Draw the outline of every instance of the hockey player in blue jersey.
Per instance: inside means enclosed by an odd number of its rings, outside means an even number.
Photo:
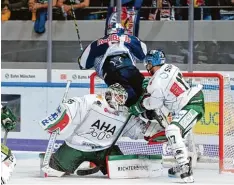
[[[113,23],[108,30],[107,35],[101,38],[94,41],[88,45],[80,57],[79,56],[78,62],[80,69],[89,69],[94,67],[96,71],[98,76],[103,79],[108,86],[117,83],[121,84],[124,87],[128,94],[128,98],[125,105],[128,107],[136,103],[140,96],[142,95],[143,91],[142,85],[144,80],[144,76],[140,72],[135,65],[136,61],[142,61],[145,57],[147,52],[147,48],[145,44],[141,40],[136,37],[132,35],[125,34],[123,27],[119,24]]]

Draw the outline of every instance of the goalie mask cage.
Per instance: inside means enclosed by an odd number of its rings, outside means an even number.
[[[202,83],[205,102],[205,115],[195,126],[192,133],[194,140],[196,151],[192,151],[198,153],[198,163],[207,163],[207,165],[214,164],[213,166],[218,166],[220,173],[225,172],[230,172],[234,173],[234,105],[229,77],[225,77],[218,73],[183,73],[183,76],[188,83],[192,86]],[[117,143],[121,150],[125,154],[139,154],[146,155],[161,154],[166,157],[168,156],[172,156],[171,152],[168,148],[167,144],[157,144],[149,145],[142,137],[135,140],[122,136]],[[107,87],[103,80],[98,77],[95,71],[90,77],[90,93],[93,94],[103,93]],[[145,77],[149,77],[148,72],[141,72]]]

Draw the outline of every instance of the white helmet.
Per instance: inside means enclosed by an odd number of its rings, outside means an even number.
[[[118,110],[119,106],[121,106],[125,105],[125,103],[128,97],[128,95],[126,91],[123,87],[123,86],[118,83],[116,83],[110,86],[109,87],[105,93],[105,98],[108,103],[110,106],[110,107],[115,109]]]

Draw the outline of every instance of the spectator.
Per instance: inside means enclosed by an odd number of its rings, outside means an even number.
[[[47,0],[28,0],[28,3],[29,9],[32,13],[32,20],[35,21],[36,21],[37,16],[36,14],[37,10],[42,9],[46,9],[47,12],[48,2]],[[53,6],[57,5],[56,4],[56,1],[58,0],[53,0]]]
[[[5,21],[6,21],[10,19],[11,15],[11,11],[14,10],[18,10],[22,8],[24,6],[26,6],[27,2],[27,0],[2,0],[2,19],[0,20]]]
[[[63,15],[66,19],[68,15],[70,17],[72,13],[72,9],[74,9],[74,11],[78,9],[82,9],[88,7],[90,3],[90,0],[58,0],[57,3],[57,7],[61,8],[61,10],[63,14]],[[80,16],[76,14],[77,15],[76,17]]]
[[[32,13],[32,20],[35,21],[34,27],[34,31],[37,33],[44,33],[45,31],[45,24],[47,19],[47,15],[48,1],[46,0],[29,0],[28,4],[29,8],[29,9]],[[53,0],[53,6],[55,6],[57,0]]]
[[[152,5],[153,7],[157,7],[154,12],[149,14],[149,20],[163,20],[161,21],[170,20],[174,20],[175,16],[174,9],[172,7],[172,0],[153,0],[153,4]]]
[[[219,13],[220,9],[218,8],[212,8],[210,9],[211,15],[212,20],[220,20],[220,11]],[[219,0],[206,0],[207,7],[208,6],[219,6]]]
[[[233,17],[234,13],[234,9],[230,9],[230,8],[228,9],[212,8],[210,9],[212,20],[229,19],[233,18],[232,20],[234,20],[234,15]],[[210,6],[234,6],[234,0],[205,0],[207,1],[207,5]]]
[[[107,10],[109,6],[110,2],[110,0],[97,0],[93,1],[90,1],[90,5],[89,3],[90,8],[88,9],[83,10],[84,16],[84,20],[99,20],[106,19],[107,15]],[[96,7],[104,7],[107,9],[99,9]]]
[[[220,19],[223,20],[234,20],[234,0],[219,0],[220,6],[233,6],[233,8],[221,8],[220,11]]]
[[[194,8],[195,6],[194,13],[194,20],[201,20],[201,9],[197,7],[204,6],[205,4],[205,0],[194,0]],[[188,8],[183,8],[181,11],[182,20],[188,20],[189,10]],[[180,0],[181,7],[182,6],[189,6],[190,2],[189,0]],[[210,0],[212,1],[214,0]]]

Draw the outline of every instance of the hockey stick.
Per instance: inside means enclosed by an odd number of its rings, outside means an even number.
[[[54,148],[54,144],[56,140],[57,135],[59,131],[58,129],[56,130],[53,132],[52,132],[50,136],[48,145],[46,151],[43,162],[42,168],[46,169],[46,171],[49,171],[49,165],[50,159],[52,155]],[[47,177],[48,176],[47,173],[44,173],[44,177]]]
[[[77,33],[78,41],[80,46],[80,50],[83,51],[83,47],[80,37],[78,26],[75,13],[74,9],[72,4],[71,3],[71,8],[72,10],[71,11],[73,18],[75,26],[76,31]]]
[[[6,130],[4,135],[3,144],[6,145],[8,133],[9,131]]]
[[[47,169],[45,170],[49,171],[49,165],[50,159],[54,150],[54,146],[57,136],[57,135],[59,132],[58,128],[57,130],[53,131],[50,136],[49,140],[45,154],[42,166],[42,168]],[[67,83],[64,95],[62,100],[63,104],[66,100],[69,89],[71,83],[70,79],[68,82],[67,80]],[[47,173],[44,173],[44,177],[47,177],[48,176]]]
[[[125,128],[132,116],[132,114],[130,114],[126,120],[123,126],[119,132],[117,136],[113,142],[112,143],[110,147],[105,151],[105,155],[104,155],[105,157],[109,155],[110,154],[113,147],[115,145],[121,134]],[[93,174],[99,171],[101,167],[100,165],[93,168],[85,169],[78,169],[76,173],[81,176]],[[101,160],[99,159],[98,159],[99,161]]]

